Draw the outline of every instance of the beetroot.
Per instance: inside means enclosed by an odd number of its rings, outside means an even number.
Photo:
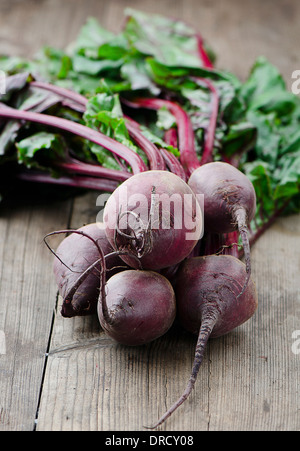
[[[177,264],[190,254],[200,238],[202,231],[202,216],[200,206],[191,188],[178,176],[167,171],[152,170],[136,174],[121,184],[111,195],[106,204],[104,211],[104,221],[108,240],[116,250],[126,251],[127,255],[120,256],[130,267],[138,268],[137,261],[132,256],[138,257],[142,269],[158,270]]]
[[[256,309],[257,305],[257,297],[255,284],[251,278],[246,290],[240,300],[238,295],[243,284],[243,280],[245,275],[245,264],[235,257],[227,255],[209,255],[211,256],[196,257],[186,260],[177,273],[176,292],[180,320],[185,329],[198,335],[200,323],[211,315],[216,317],[216,322],[212,326],[211,337],[217,337],[226,334],[250,318]]]
[[[160,419],[154,427],[159,426],[185,401],[193,389],[203,357],[207,342],[210,337],[216,337],[226,334],[249,319],[254,313],[257,307],[257,295],[255,285],[251,278],[243,294],[239,296],[245,278],[246,270],[244,263],[232,256],[226,255],[211,255],[204,257],[194,257],[183,262],[177,274],[176,287],[175,291],[176,295],[178,314],[178,318],[186,330],[198,336],[192,372],[186,388],[182,395]]]
[[[59,292],[63,299],[63,303],[61,311],[62,316],[67,317],[86,315],[96,313],[98,299],[99,295],[100,277],[100,262],[79,286],[70,300],[69,295],[70,290],[76,282],[79,276],[93,264],[99,260],[99,253],[94,243],[83,235],[76,233],[72,233],[61,242],[56,251],[56,256],[60,258],[55,258],[53,268],[56,282],[58,286]],[[114,251],[106,237],[103,224],[99,223],[93,223],[84,226],[78,230],[87,234],[99,243],[105,255]],[[111,270],[115,267],[125,266],[119,257],[115,255],[108,259],[107,265],[107,269],[112,271],[107,271],[108,278],[119,269]]]
[[[99,297],[98,310],[98,315],[100,323],[102,327],[108,335],[118,342],[127,345],[141,345],[150,342],[166,333],[173,323],[176,313],[176,307],[175,294],[171,284],[164,276],[152,271],[128,270],[117,274],[110,278],[106,284],[106,294]]]
[[[74,316],[74,309],[77,313],[85,314],[95,307],[95,294],[98,299],[98,315],[100,323],[106,333],[120,343],[127,345],[139,345],[147,343],[161,336],[171,327],[176,315],[176,305],[174,289],[169,281],[162,275],[154,272],[128,269],[123,272],[119,272],[110,277],[106,276],[110,270],[106,263],[113,257],[119,258],[119,251],[110,252],[111,248],[107,244],[105,235],[102,241],[96,229],[92,225],[76,230],[69,230],[73,233],[64,240],[55,255],[60,264],[55,263],[55,268],[58,275],[58,281],[64,294],[64,304],[65,310],[69,316]],[[68,282],[63,283],[62,269],[66,269],[66,264],[62,259],[67,257],[71,253],[70,264],[73,268],[67,267],[69,273],[64,273]],[[50,233],[45,238],[50,235],[66,232],[62,230]],[[93,246],[93,253],[86,245],[87,241]],[[76,267],[75,277],[71,277]],[[109,253],[105,255],[104,246]],[[70,248],[75,249],[74,253],[70,252]],[[79,296],[78,301],[75,296]]]
[[[212,233],[226,234],[238,230],[241,237],[244,250],[245,260],[247,271],[245,282],[242,291],[244,290],[248,282],[251,272],[250,249],[248,234],[248,228],[250,221],[254,218],[256,210],[256,197],[254,188],[251,182],[243,173],[233,166],[227,163],[221,162],[211,162],[203,165],[194,171],[189,179],[188,184],[196,194],[204,194],[204,223],[205,231]]]

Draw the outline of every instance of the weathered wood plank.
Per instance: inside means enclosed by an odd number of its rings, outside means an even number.
[[[53,284],[53,280],[47,276],[51,270],[52,257],[42,241],[45,234],[55,229],[64,228],[68,225],[71,201],[55,202],[48,198],[39,204],[31,204],[20,190],[19,200],[15,199],[7,208],[0,204],[0,297],[1,301],[0,318],[0,328],[5,338],[5,354],[0,354],[0,430],[33,430],[42,382],[46,352],[51,331],[53,314],[56,303],[56,288]],[[51,10],[51,2],[38,8],[38,2],[13,2],[2,1],[0,5],[0,53],[24,56],[32,56],[44,43],[43,38],[45,20],[41,19],[41,14],[47,14],[47,20],[52,21],[51,41],[57,45],[69,43],[68,30],[64,27],[54,34],[57,10]],[[61,15],[66,22],[69,17]],[[46,33],[49,38],[50,27]],[[53,245],[58,242],[54,238]]]
[[[1,208],[0,219],[0,275],[1,279],[0,286],[1,309],[0,316],[0,330],[4,333],[6,345],[5,354],[0,355],[0,430],[33,430],[43,373],[44,362],[50,334],[53,314],[56,301],[56,289],[48,275],[52,259],[49,252],[43,242],[43,236],[54,228],[66,226],[69,213],[69,202],[43,206],[15,205],[10,210]]]
[[[210,430],[300,430],[299,398],[300,369],[300,355],[293,354],[292,347],[292,332],[300,329],[300,299],[299,284],[300,262],[300,216],[286,218],[281,218],[259,241],[253,249],[253,275],[257,285],[259,300],[259,306],[254,318],[231,334],[222,338],[219,343],[212,342],[210,356],[211,360],[210,395],[209,399],[210,413]]]

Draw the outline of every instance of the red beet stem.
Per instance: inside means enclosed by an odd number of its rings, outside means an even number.
[[[176,103],[168,100],[152,98],[137,98],[132,101],[129,101],[122,99],[123,102],[132,107],[137,108],[137,107],[146,108],[157,110],[165,106],[174,116],[176,120],[178,132],[178,143],[180,154],[180,160],[182,165],[188,176],[196,169],[201,166],[196,153],[194,131],[189,117],[185,110]]]
[[[0,108],[0,117],[18,120],[22,120],[40,123],[48,126],[55,127],[82,137],[90,141],[102,146],[126,161],[131,167],[134,173],[139,173],[147,170],[146,166],[140,157],[133,151],[122,144],[107,136],[84,125],[66,119],[53,116],[46,114],[37,113],[24,111],[11,108]]]
[[[177,131],[176,128],[170,128],[168,131],[167,129],[164,135],[164,141],[168,144],[176,148],[178,147]]]
[[[95,190],[99,191],[112,192],[118,187],[117,181],[107,179],[103,178],[86,177],[82,176],[64,176],[57,178],[55,178],[48,174],[40,172],[30,171],[17,172],[16,176],[18,179],[29,182],[45,183],[61,185],[70,186],[79,188]]]
[[[172,153],[167,150],[163,148],[158,148],[144,136],[140,130],[140,124],[127,116],[125,116],[126,120],[126,125],[131,136],[136,142],[144,151],[149,159],[150,151],[153,153],[154,152],[155,161],[155,165],[161,167],[153,167],[150,169],[161,169],[166,170],[166,165],[170,171],[181,177],[182,179],[186,181],[186,176],[183,168],[181,164],[177,158]],[[151,151],[151,147],[154,147],[154,151]],[[161,158],[164,161],[161,164]]]
[[[211,61],[204,48],[203,40],[202,36],[198,33],[197,32],[196,37],[198,45],[198,52],[201,60],[204,67],[209,69],[213,69],[213,65]]]
[[[167,144],[172,146],[177,149],[178,145],[177,132],[176,128],[171,128],[165,132],[164,135],[164,140]],[[175,173],[180,176],[183,180],[187,181],[187,177],[183,167],[182,165],[177,158],[177,157],[170,152],[168,152],[169,156],[169,159],[172,159],[176,165],[178,164],[181,166],[176,170],[173,166],[173,168],[169,167],[171,171]],[[166,154],[166,152],[163,153]],[[164,150],[163,148],[162,151]]]
[[[165,170],[166,168],[164,160],[158,150],[156,146],[151,142],[140,132],[139,128],[139,124],[127,117],[127,122],[126,126],[128,130],[129,134],[133,139],[141,148],[145,153],[149,161],[150,169],[157,170]],[[35,87],[51,91],[78,104],[78,105],[82,107],[82,112],[85,111],[88,100],[87,98],[71,90],[53,85],[48,83],[40,82],[32,82],[31,85]]]
[[[137,123],[126,116],[126,126],[129,134],[136,143],[145,153],[149,161],[150,169],[157,170],[165,170],[166,166],[165,162],[157,147],[142,134]]]
[[[128,179],[131,175],[129,172],[116,170],[105,168],[99,165],[86,163],[77,160],[71,159],[69,160],[71,161],[58,163],[57,166],[66,171],[75,174],[80,174],[93,177],[100,177],[107,178],[111,180],[120,181],[124,181]]]
[[[163,157],[169,170],[180,177],[186,182],[187,178],[184,170],[183,167],[175,155],[168,151],[167,149],[161,148],[160,150]]]
[[[209,125],[207,129],[205,134],[204,145],[202,156],[200,162],[201,165],[208,163],[213,161],[213,152],[215,137],[216,128],[218,116],[219,106],[219,96],[217,91],[214,85],[210,80],[202,78],[196,77],[194,79],[197,83],[206,85],[211,92],[212,97],[211,102],[211,111]]]
[[[67,98],[72,101],[76,103],[85,107],[88,101],[88,99],[82,95],[76,92],[59,86],[44,82],[38,81],[32,81],[31,83],[30,81],[30,86],[41,89],[50,91],[62,97]]]

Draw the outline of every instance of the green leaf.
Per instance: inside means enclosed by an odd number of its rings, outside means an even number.
[[[115,60],[119,60],[123,59],[128,56],[132,53],[127,40],[122,33],[112,37],[106,42],[101,45],[98,50],[98,58],[103,59]]]
[[[272,91],[275,96],[276,91],[281,91],[286,89],[285,83],[282,77],[277,68],[270,63],[266,58],[260,56],[256,61],[251,70],[250,76],[249,76],[247,81],[244,84],[241,89],[241,94],[247,103],[250,107],[254,104],[261,95],[265,95],[267,91]]]
[[[138,149],[137,147],[130,138],[128,132],[120,103],[118,94],[111,94],[107,92],[102,92],[90,98],[87,104],[86,110],[83,117],[86,125],[101,132],[123,144],[138,153]],[[107,168],[120,169],[120,166],[111,152],[95,144],[90,146],[90,151],[95,154],[99,163]]]
[[[291,114],[297,107],[297,98],[290,92],[277,90],[277,91],[270,90],[262,94],[252,101],[251,106],[251,110],[259,110],[264,113],[267,114],[271,113],[276,114],[278,118],[282,118]]]
[[[195,31],[184,23],[179,20],[175,20],[156,14],[147,14],[130,8],[126,8],[125,12],[127,19],[126,25],[124,33],[133,48],[145,55],[152,56],[158,61],[166,65],[171,66],[201,67],[202,63],[198,53],[198,44]]]
[[[0,139],[0,152],[1,162],[3,156],[8,154],[14,143],[18,135],[18,134],[20,127],[20,123],[15,121],[9,121],[4,127],[1,132]]]
[[[96,18],[90,17],[87,21],[82,27],[76,40],[73,51],[80,52],[86,56],[93,58],[97,58],[99,53],[99,48],[104,44],[114,38],[114,34],[101,26]]]
[[[82,55],[78,54],[72,58],[73,66],[74,71],[80,73],[91,75],[97,75],[104,71],[113,69],[118,68],[122,65],[122,60],[116,60],[118,61],[105,59],[104,60],[100,59],[92,59]]]
[[[26,60],[16,56],[0,55],[0,69],[9,75],[25,70],[27,70],[28,66],[28,62]]]
[[[176,157],[180,157],[180,153],[178,149],[172,146],[167,144],[164,140],[155,134],[147,127],[141,124],[140,129],[142,134],[151,142],[159,147],[163,148],[169,151],[175,155]]]
[[[257,201],[257,208],[258,212],[263,211],[265,215],[270,215],[274,208],[274,203],[272,181],[272,175],[271,170],[269,166],[266,162],[260,160],[256,160],[251,163],[248,163],[243,166],[243,170],[252,183],[254,187],[256,193]]]
[[[159,128],[166,131],[170,129],[170,128],[177,127],[177,123],[175,118],[173,114],[165,107],[161,107],[157,112],[157,123],[156,123]]]
[[[126,80],[130,83],[130,90],[149,90],[150,93],[157,96],[160,92],[160,90],[151,79],[148,73],[145,62],[143,59],[134,58],[124,64],[121,68],[120,75]]]
[[[245,122],[234,123],[230,125],[226,135],[223,138],[223,150],[225,154],[229,157],[237,153],[241,153],[250,150],[253,146],[256,139],[257,131],[255,126],[251,123],[247,121],[243,121]]]
[[[98,163],[104,167],[111,169],[120,170],[120,166],[112,153],[108,150],[104,148],[103,147],[93,143],[89,143],[88,148],[90,152],[96,156]]]
[[[259,112],[250,110],[247,114],[247,118],[250,123],[256,128],[257,132],[257,140],[255,146],[255,151],[256,159],[261,159],[267,162],[272,163],[275,167],[279,152],[279,148],[282,137],[276,125],[275,114],[272,112],[268,114],[263,114]]]
[[[65,156],[65,147],[61,137],[52,133],[40,132],[19,141],[16,145],[18,152],[18,157],[19,163],[25,164],[28,168],[35,167],[42,168],[44,167],[49,168],[49,163],[59,160]]]
[[[280,159],[282,160],[283,166],[275,171],[275,175],[277,175],[278,183],[275,190],[274,195],[274,199],[288,198],[294,196],[300,192],[300,154],[298,150],[298,153],[285,154],[284,158]]]
[[[268,216],[275,212],[277,208],[293,198],[299,197],[300,185],[300,99],[287,90],[284,80],[277,69],[264,58],[259,58],[253,67],[250,75],[241,90],[243,96],[248,109],[246,115],[247,119],[257,129],[257,137],[254,147],[247,156],[242,167],[247,173],[256,187],[258,203],[262,205]],[[293,211],[300,211],[300,204],[296,210],[293,206]],[[266,171],[262,171],[263,166]],[[250,166],[252,170],[248,171]],[[268,178],[268,184],[265,183]]]
[[[31,70],[34,75],[37,74],[47,80],[63,79],[69,76],[72,66],[71,60],[69,56],[65,51],[49,46],[45,46],[47,47],[42,48],[36,58],[32,63]]]

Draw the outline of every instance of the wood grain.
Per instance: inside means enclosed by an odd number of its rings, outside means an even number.
[[[0,330],[6,334],[6,355],[0,355],[0,430],[123,431],[139,431],[152,424],[181,393],[189,376],[194,353],[195,339],[175,324],[166,336],[149,345],[133,348],[118,345],[104,335],[96,317],[65,319],[60,316],[60,298],[57,306],[56,291],[51,271],[52,257],[42,245],[42,237],[47,232],[68,226],[77,227],[95,220],[99,209],[96,205],[97,193],[90,193],[71,201],[49,202],[42,205],[23,205],[20,201],[0,212]],[[210,341],[195,389],[189,398],[161,429],[169,431],[274,430],[300,430],[299,400],[300,356],[292,352],[292,332],[300,329],[299,271],[300,229],[299,216],[279,219],[252,249],[253,275],[258,288],[259,306],[255,317],[229,335]],[[181,18],[195,26],[209,42],[218,55],[218,65],[234,72],[244,79],[256,57],[263,54],[278,66],[289,84],[292,70],[299,69],[298,48],[300,33],[298,23],[300,4],[292,0],[271,1],[205,0],[128,1],[116,0],[109,2],[90,0],[57,0],[31,1],[0,0],[0,52],[31,57],[43,44],[64,47],[74,39],[87,17],[94,16],[107,28],[117,32],[122,25],[124,5]]]
[[[34,423],[43,374],[45,357],[52,325],[53,310],[56,303],[56,290],[52,278],[47,276],[51,271],[51,264],[52,260],[43,242],[43,236],[54,228],[60,228],[66,223],[69,212],[68,203],[60,205],[32,206],[23,207],[19,204],[9,210],[1,208],[0,227],[0,275],[1,279],[0,292],[1,305],[0,328],[5,334],[6,348],[6,353],[0,356],[0,390],[1,396],[0,407],[0,430],[30,430],[34,427]]]

